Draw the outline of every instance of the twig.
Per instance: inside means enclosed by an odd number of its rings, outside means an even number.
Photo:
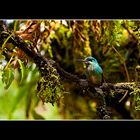
[[[113,45],[112,47],[114,50],[116,52],[123,62],[123,63],[125,70],[127,78],[128,83],[130,80],[129,74],[127,69],[125,61],[121,55],[116,49]]]
[[[124,95],[119,101],[119,103],[122,102],[123,99],[127,96],[128,92],[127,90]]]
[[[126,21],[124,20],[123,24],[122,25],[132,37],[134,40],[138,41],[138,38],[137,37],[131,29],[129,29],[129,28]]]

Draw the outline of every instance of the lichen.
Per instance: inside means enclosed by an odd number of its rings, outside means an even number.
[[[43,102],[44,103],[48,103],[48,102],[52,104],[53,105],[55,104],[53,103],[58,103],[59,99],[62,97],[65,92],[64,93],[64,88],[60,81],[60,77],[55,68],[48,64],[45,68],[44,66],[44,70],[40,71],[42,72],[42,76],[41,76],[39,81],[38,82],[37,91],[38,89],[38,95],[41,99]]]

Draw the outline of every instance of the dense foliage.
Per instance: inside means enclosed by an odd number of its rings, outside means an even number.
[[[15,45],[7,41],[15,34],[29,44],[30,48],[43,57],[55,61],[66,71],[76,75],[81,78],[85,78],[85,65],[76,60],[90,56],[94,56],[98,61],[103,69],[104,75],[106,82],[114,83],[125,82],[134,82],[136,79],[136,73],[135,68],[140,62],[140,51],[139,53],[140,45],[140,20],[14,20],[9,23],[5,21],[7,28],[12,34],[1,44],[0,51],[0,73],[1,77],[0,86],[1,84],[0,93],[0,117],[2,119],[97,119],[96,100],[89,98],[89,96],[85,94],[80,94],[80,90],[73,90],[74,85],[73,82],[61,81],[61,78],[54,67],[43,67],[39,68],[31,58],[23,51]],[[108,108],[112,113],[111,115],[112,119],[129,118],[134,118],[132,119],[140,118],[139,112],[140,108],[139,95],[138,96],[139,90],[128,95],[126,92],[119,93],[119,98],[113,103],[109,102]],[[48,72],[44,76],[44,71]],[[123,97],[124,93],[127,97]],[[43,62],[39,62],[43,65]],[[51,111],[52,117],[50,114]]]

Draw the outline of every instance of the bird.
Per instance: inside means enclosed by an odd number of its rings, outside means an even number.
[[[87,79],[89,83],[94,85],[97,86],[102,84],[103,80],[103,71],[97,60],[93,57],[91,56],[89,56],[84,59],[79,60],[83,62],[86,64],[86,69],[85,74]]]

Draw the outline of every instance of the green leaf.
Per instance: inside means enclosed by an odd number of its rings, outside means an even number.
[[[25,91],[28,91],[26,87],[20,87],[22,88],[18,91],[17,95],[14,100],[13,103],[11,110],[9,114],[9,118],[10,120],[13,113],[17,107],[17,106],[21,101],[23,98],[28,92]]]
[[[31,110],[32,98],[32,94],[33,93],[29,92],[26,97],[25,103],[26,107],[25,106],[26,111],[25,109],[26,114],[26,118],[28,118]],[[30,89],[29,90],[30,92]]]
[[[12,33],[11,35],[9,35],[2,45],[2,50],[4,48],[7,42],[13,35]]]
[[[22,61],[19,59],[17,59],[19,63],[21,71],[21,75],[20,84],[21,84],[24,78],[25,72],[25,68]]]
[[[32,114],[33,118],[36,119],[45,120],[45,118],[39,114],[34,110],[33,109]]]
[[[135,106],[135,110],[138,110],[139,112],[140,108],[140,104],[139,106]]]
[[[67,33],[67,38],[70,38],[72,34],[71,30],[70,32],[69,30]]]
[[[6,84],[4,88],[7,89],[9,88],[11,84],[14,79],[14,74],[12,69],[6,68],[8,69],[4,69],[2,76],[2,82]]]
[[[5,60],[5,56],[2,54],[0,54],[0,59]]]
[[[17,25],[19,21],[17,19],[14,24],[14,31],[18,30],[17,29]]]

